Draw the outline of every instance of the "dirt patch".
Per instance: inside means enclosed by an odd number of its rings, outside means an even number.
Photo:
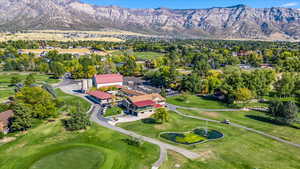
[[[18,136],[16,137],[27,134],[29,132],[27,131],[23,131],[18,133],[14,136]]]
[[[7,149],[6,152],[7,152],[10,153],[8,152],[19,151],[17,150],[25,146],[27,143],[26,142],[24,143],[20,143]]]
[[[163,164],[162,168],[166,167],[167,168],[171,168],[171,167],[175,169],[178,169],[183,168],[184,164],[188,162],[188,160],[183,156],[173,151],[168,151],[168,156],[167,161]]]
[[[154,126],[155,129],[162,130],[166,130],[167,128],[167,126],[163,124],[158,124]]]
[[[189,161],[181,155],[173,151],[168,151],[168,154],[173,157],[176,161],[177,163],[179,163],[177,162],[182,163]]]
[[[219,117],[219,113],[215,112],[202,112],[200,113],[209,117],[216,118],[218,118]]]
[[[0,144],[2,144],[10,142],[15,140],[17,138],[15,137],[4,137],[4,138],[0,140]]]
[[[214,158],[215,156],[214,152],[212,150],[209,150],[205,151],[199,152],[200,156],[200,160],[203,161]]]

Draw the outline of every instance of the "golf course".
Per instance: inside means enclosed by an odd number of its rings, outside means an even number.
[[[177,164],[182,160],[181,168],[188,169],[210,168],[217,169],[231,168],[242,169],[248,168],[281,169],[290,169],[300,167],[299,161],[300,159],[300,153],[299,149],[270,139],[257,134],[223,124],[212,123],[208,123],[208,129],[215,130],[222,132],[224,134],[224,138],[190,146],[188,145],[172,143],[175,145],[186,148],[198,153],[201,155],[201,159],[191,161],[173,152],[169,152],[169,157],[166,163],[170,163],[170,165],[165,165],[162,169],[173,169],[175,164]],[[160,133],[165,132],[183,132],[190,131],[195,128],[207,126],[204,121],[183,117],[173,112],[170,112],[169,122],[158,124],[148,123],[144,121],[139,121],[121,124],[120,126],[128,130],[134,131],[140,134],[165,141],[165,139],[160,137]],[[176,161],[169,161],[173,159]]]
[[[59,90],[55,90],[59,99],[63,100],[66,105],[61,108],[60,111],[62,115],[56,119],[46,121],[25,132],[8,135],[8,138],[12,138],[11,142],[4,143],[0,143],[0,169],[135,169],[148,168],[156,161],[159,156],[159,149],[157,146],[144,142],[143,142],[138,146],[129,145],[127,141],[133,139],[93,123],[87,130],[73,131],[73,132],[65,130],[60,119],[64,118],[64,114],[72,111],[74,107],[81,105],[80,111],[86,112],[91,105],[83,99],[74,96],[68,95]]]

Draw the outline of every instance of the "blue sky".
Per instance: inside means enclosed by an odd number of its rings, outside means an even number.
[[[115,5],[123,7],[132,8],[155,8],[162,7],[182,9],[191,8],[199,8],[220,7],[224,7],[231,6],[239,4],[244,4],[249,6],[258,8],[271,7],[280,7],[278,6],[285,7],[300,8],[300,0],[80,0],[83,2],[100,5]]]

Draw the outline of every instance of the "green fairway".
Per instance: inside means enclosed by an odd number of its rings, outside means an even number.
[[[63,150],[60,151],[49,155],[36,162],[30,169],[75,169],[73,168],[80,169],[98,169],[103,165],[104,159],[104,154],[100,151],[97,149],[91,147],[87,147],[80,146],[76,147]]]
[[[67,94],[63,92],[59,89],[55,89],[55,91],[57,95],[58,99],[64,103],[64,106],[61,108],[60,109],[61,112],[67,112],[71,113],[78,112],[87,112],[91,106],[89,102],[88,102],[82,98]]]
[[[0,102],[4,101],[5,100],[11,96],[15,94],[13,93],[15,93],[13,88],[7,88],[3,89],[0,89]]]
[[[26,76],[30,73],[28,72],[0,72],[0,103],[2,100],[6,100],[9,97],[13,95],[14,95],[14,87],[12,87],[10,86],[10,82],[12,77],[18,77],[23,83],[26,78]],[[41,84],[46,83],[50,84],[57,83],[61,80],[57,79],[55,79],[51,78],[51,75],[48,75],[36,73],[35,76],[34,76],[37,82],[37,84]]]
[[[157,146],[144,142],[142,142],[140,146],[130,146],[125,140],[131,138],[128,137],[93,123],[91,127],[84,131],[78,131],[70,132],[65,130],[60,120],[53,122],[44,122],[38,126],[30,130],[25,134],[18,136],[15,141],[0,145],[0,169],[144,169],[149,168],[157,159],[159,155],[159,149]],[[85,105],[80,111],[86,111],[90,105],[88,102],[83,99],[63,93],[59,90],[55,90],[58,92],[58,98],[64,100],[66,105],[62,111],[69,112],[73,110],[69,108],[78,103]]]
[[[133,52],[129,51],[128,54],[135,56],[138,60],[146,60],[151,59],[164,55],[163,53],[153,52]],[[122,56],[127,52],[125,51],[126,52],[121,51],[114,51],[113,53],[112,51],[112,56]]]
[[[151,144],[145,143],[138,147],[128,145],[124,140],[128,138],[128,137],[99,126],[95,124],[85,132],[68,132],[63,129],[60,121],[52,123],[45,123],[36,128],[32,129],[25,135],[17,138],[17,140],[7,144],[0,146],[0,169],[140,169],[149,168],[157,159],[159,155],[159,148]]]
[[[201,108],[208,109],[227,109],[229,108],[228,105],[222,102],[214,100],[208,99],[207,99],[203,97],[192,95],[188,95],[186,100],[184,101],[180,100],[182,99],[182,96],[180,96],[168,97],[167,100],[168,103],[180,106],[191,107]]]
[[[165,54],[154,52],[134,52],[134,54],[138,59],[142,60],[146,60],[151,59],[164,55]]]
[[[298,101],[296,97],[271,97],[265,96],[262,98],[272,101],[292,101],[297,102]]]
[[[121,127],[134,131],[143,135],[159,139],[163,141],[165,140],[159,137],[160,132],[183,132],[191,130],[198,127],[207,127],[212,130],[216,130],[221,132],[224,134],[224,138],[217,140],[191,146],[188,146],[176,144],[177,146],[181,146],[199,153],[202,155],[199,160],[188,160],[178,156],[169,157],[167,163],[170,165],[164,165],[162,169],[173,169],[177,163],[181,163],[181,169],[222,169],[226,168],[243,169],[247,168],[251,169],[255,168],[274,169],[296,169],[300,167],[299,160],[300,162],[300,153],[299,149],[273,140],[251,132],[249,132],[243,129],[232,127],[225,124],[211,123],[206,124],[204,121],[188,118],[180,116],[175,113],[170,113],[170,119],[168,123],[162,124],[156,124],[150,123],[146,120],[120,124]]]
[[[231,121],[232,122],[240,124],[249,127],[262,131],[263,131],[286,140],[294,142],[300,144],[300,130],[299,132],[300,125],[295,123],[293,126],[288,126],[276,124],[271,118],[264,113],[255,111],[251,111],[231,112],[208,112],[194,111],[192,110],[178,109],[182,112],[188,115],[198,116],[200,117],[204,117],[221,121],[227,119]]]
[[[25,80],[27,75],[31,73],[32,73],[36,74],[34,76],[38,84],[40,84],[44,82],[47,83],[51,84],[56,83],[60,81],[59,79],[55,79],[51,78],[53,76],[49,75],[41,74],[33,72],[1,72],[0,75],[0,85],[2,86],[11,84],[10,83],[11,77],[19,77],[22,81]]]

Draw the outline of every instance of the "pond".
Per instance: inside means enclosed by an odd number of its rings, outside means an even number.
[[[196,144],[204,142],[211,140],[214,140],[222,138],[224,136],[221,132],[214,130],[207,130],[198,128],[191,131],[182,133],[178,132],[165,132],[160,134],[160,137],[176,143],[188,145]]]

